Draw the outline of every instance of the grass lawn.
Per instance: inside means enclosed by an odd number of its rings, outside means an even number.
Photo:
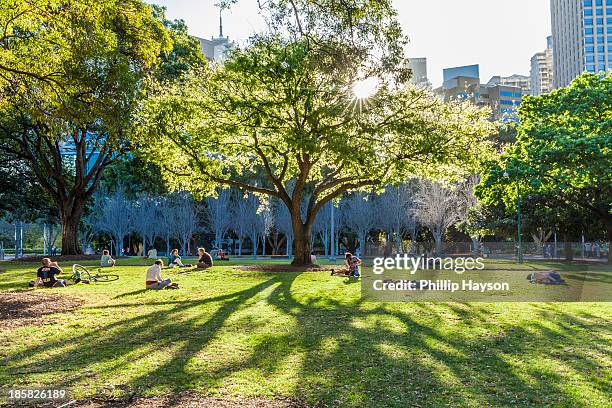
[[[178,270],[164,271],[182,285],[180,290],[144,291],[144,266],[132,265],[142,261],[121,259],[120,266],[108,270],[121,276],[120,281],[51,289],[24,289],[38,264],[0,263],[0,303],[5,292],[21,290],[23,295],[42,296],[51,293],[82,300],[81,306],[0,329],[0,388],[67,387],[73,397],[143,395],[165,395],[186,391],[226,398],[295,398],[313,405],[369,407],[518,406],[610,407],[612,403],[612,303],[367,303],[360,300],[361,284],[324,273],[271,273],[239,271],[228,264],[207,271],[177,275]],[[502,264],[497,266],[522,270],[522,276],[535,268],[574,272],[582,266],[547,263]]]

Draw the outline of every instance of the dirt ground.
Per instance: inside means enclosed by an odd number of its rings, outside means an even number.
[[[296,266],[280,264],[262,264],[258,265],[240,265],[235,267],[236,269],[244,271],[273,272],[330,272],[333,267],[327,266],[320,266],[316,265],[306,266]]]
[[[17,292],[2,292],[0,299],[0,330],[10,330],[16,327],[28,325],[34,325],[38,326],[52,323],[56,321],[47,317],[49,315],[75,309],[85,302],[81,299],[67,296],[64,294],[52,293],[43,289],[30,290]]]
[[[201,396],[193,392],[182,392],[174,396],[154,397],[139,397],[127,399],[91,399],[76,401],[65,401],[45,402],[29,405],[20,405],[29,407],[80,408],[155,408],[159,407],[178,408],[306,408],[309,406],[299,400],[287,399],[270,400],[258,398],[252,399],[226,399]]]

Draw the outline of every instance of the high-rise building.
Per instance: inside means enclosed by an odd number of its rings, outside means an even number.
[[[553,40],[554,80],[555,88],[568,86],[572,80],[585,71],[592,72],[603,72],[608,73],[612,71],[612,0],[551,0],[551,9]]]
[[[223,32],[222,9],[220,9],[219,20],[219,36],[215,38],[214,37],[209,40],[194,36],[195,38],[199,40],[202,52],[209,61],[219,62],[223,61],[228,51],[232,48],[233,44],[228,37],[224,37]]]
[[[408,62],[408,66],[412,73],[411,83],[419,85],[425,85],[429,84],[427,73],[427,58],[409,58]]]
[[[531,80],[532,92],[531,94],[535,96],[551,92],[554,88],[554,76],[552,36],[547,38],[547,48],[545,51],[536,53],[531,60]]]

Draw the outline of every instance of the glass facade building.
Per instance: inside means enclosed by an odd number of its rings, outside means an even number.
[[[612,0],[551,0],[551,7],[554,53],[554,69],[555,87],[566,87],[576,76],[585,71],[594,73],[599,72],[608,73],[612,71]]]

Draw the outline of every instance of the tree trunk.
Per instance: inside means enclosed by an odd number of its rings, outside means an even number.
[[[311,254],[312,250],[311,243],[309,238],[310,234],[306,234],[302,232],[296,232],[294,240],[294,258],[291,265],[302,266],[312,265]]]
[[[435,246],[435,254],[437,257],[441,257],[442,251],[442,238],[440,233],[439,237],[437,234],[434,234]]]
[[[311,254],[312,250],[311,241],[311,237],[312,225],[304,224],[303,223],[298,209],[298,214],[292,216],[293,241],[294,245],[294,258],[291,265],[298,266],[305,266],[312,265]]]
[[[78,228],[80,220],[80,216],[76,217],[72,216],[66,216],[62,215],[61,219],[62,227],[62,244],[61,255],[77,255],[81,253],[80,246],[78,240]]]
[[[565,234],[563,235],[564,241],[564,248],[565,260],[570,261],[574,260],[573,259],[573,254],[571,238],[569,234]]]

